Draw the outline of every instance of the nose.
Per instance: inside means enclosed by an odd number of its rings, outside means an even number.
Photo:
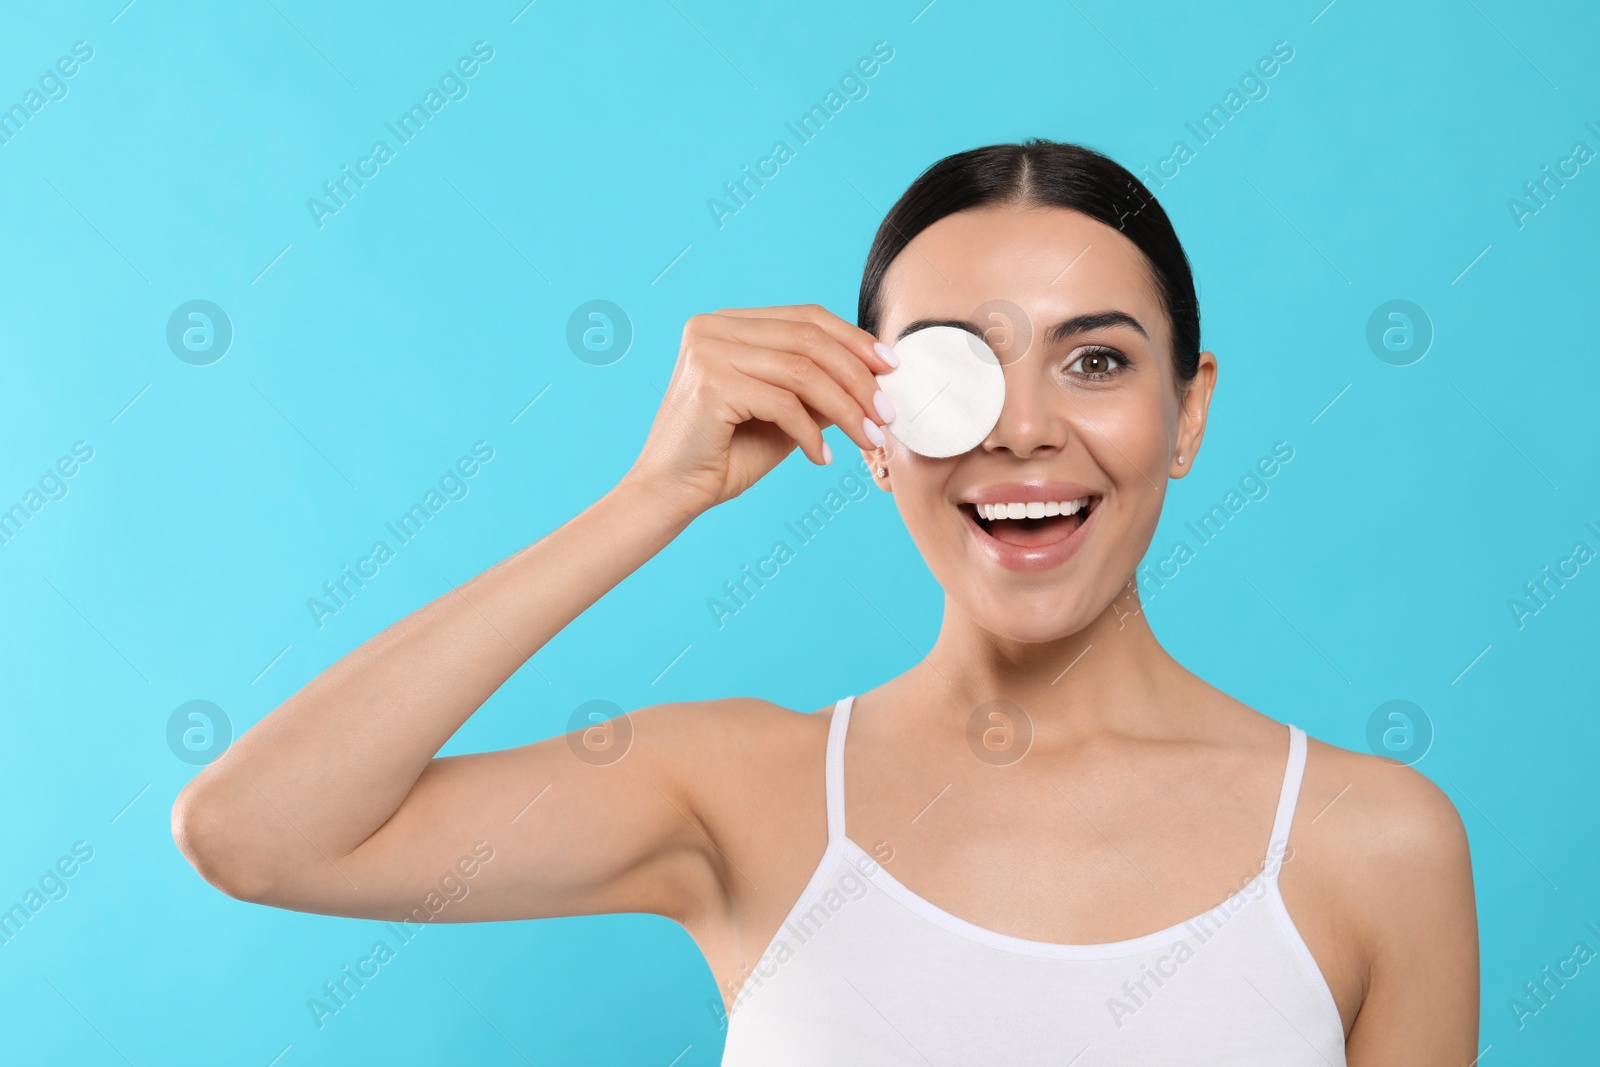
[[[980,446],[989,451],[1009,451],[1021,460],[1056,454],[1066,446],[1070,435],[1070,428],[1063,408],[1067,400],[1047,381],[1037,375],[1042,361],[1024,359],[1004,364],[1005,395],[998,421]]]

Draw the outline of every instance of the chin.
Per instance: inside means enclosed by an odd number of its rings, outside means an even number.
[[[1088,628],[1105,610],[1106,604],[1092,605],[1083,597],[1066,590],[1054,594],[989,603],[983,610],[971,613],[974,622],[998,638],[1023,643],[1049,643],[1068,638]]]

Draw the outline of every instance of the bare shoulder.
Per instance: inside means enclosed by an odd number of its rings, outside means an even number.
[[[1459,873],[1468,869],[1467,837],[1459,812],[1445,791],[1414,767],[1392,760],[1326,743],[1308,734],[1305,767],[1290,838],[1298,853],[1309,849],[1328,861],[1328,875],[1382,890],[1430,870]],[[1281,768],[1284,723],[1213,689],[1226,721],[1253,750],[1270,751]]]
[[[1424,773],[1397,761],[1329,744],[1308,735],[1305,767],[1291,830],[1291,845],[1300,853],[1312,852],[1327,876],[1362,888],[1362,896],[1410,886],[1415,893],[1417,876],[1437,875],[1453,881],[1470,875],[1468,841],[1460,814],[1448,795]],[[1275,765],[1283,766],[1283,723],[1217,690],[1209,689],[1219,734],[1230,736],[1251,752],[1271,752]]]
[[[1431,988],[1439,1004],[1452,1007],[1447,1015],[1461,1017],[1463,1032],[1476,1002],[1477,920],[1469,842],[1460,813],[1445,791],[1414,766],[1308,739],[1307,768],[1290,840],[1304,892],[1320,898],[1334,935],[1349,948],[1346,958],[1364,988],[1362,1015],[1369,1031],[1389,1024],[1374,1021],[1398,1014],[1410,987]]]
[[[1347,880],[1384,895],[1393,890],[1418,890],[1418,876],[1453,878],[1470,875],[1468,840],[1459,811],[1442,788],[1412,766],[1308,738],[1306,771],[1294,831],[1296,837],[1339,856]]]
[[[815,779],[820,787],[821,764],[831,713],[798,711],[758,697],[736,696],[653,705],[629,714],[636,744],[652,753],[649,760],[662,775],[669,778],[716,837],[715,828],[727,827],[734,813],[743,821],[758,814],[774,798],[786,795],[789,781],[799,784]]]
[[[1351,1062],[1463,1063],[1474,1058],[1478,1034],[1479,970],[1477,915],[1469,843],[1461,815],[1445,791],[1413,766],[1308,739],[1307,770],[1291,836],[1290,867],[1299,865],[1298,899],[1317,902],[1327,925],[1312,924],[1329,967],[1349,977],[1338,1000],[1349,1031],[1347,1048]]]
[[[654,704],[628,714],[635,735],[670,758],[692,764],[703,763],[733,772],[751,760],[825,734],[830,714],[801,712],[755,696],[735,696]]]
[[[1292,829],[1294,840],[1304,843],[1313,839],[1355,863],[1399,863],[1459,860],[1465,857],[1466,837],[1457,809],[1443,790],[1419,770],[1392,760],[1332,745],[1308,735],[1305,768]],[[1251,754],[1265,754],[1281,770],[1284,753],[1284,723],[1208,686],[1213,707],[1221,712],[1215,736],[1227,736]]]

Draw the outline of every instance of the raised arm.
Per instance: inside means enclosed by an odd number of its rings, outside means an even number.
[[[374,918],[401,918],[421,906],[438,922],[647,910],[682,919],[720,886],[722,861],[699,825],[693,769],[704,757],[694,734],[727,710],[725,705],[662,705],[628,715],[627,721],[502,751],[438,758],[437,751],[512,673],[566,625],[679,534],[699,513],[741,493],[799,445],[814,462],[824,462],[823,427],[837,424],[864,449],[874,447],[863,418],[877,419],[874,373],[889,369],[867,333],[810,305],[720,312],[691,318],[666,395],[637,462],[614,488],[556,530],[393,625],[344,657],[250,729],[185,787],[173,808],[173,837],[205,879],[234,897],[284,908]],[[626,728],[634,734],[625,756],[606,751]]]

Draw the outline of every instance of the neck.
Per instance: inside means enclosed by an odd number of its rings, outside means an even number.
[[[941,714],[966,714],[988,701],[1007,700],[1023,708],[1035,725],[1063,738],[1085,737],[1106,731],[1147,727],[1153,717],[1165,717],[1177,703],[1172,699],[1187,673],[1161,646],[1149,626],[1134,583],[1130,583],[1102,612],[1078,632],[1047,641],[1026,642],[1000,637],[978,625],[948,600],[939,638],[925,659],[908,673],[905,679],[926,693],[920,704]]]

